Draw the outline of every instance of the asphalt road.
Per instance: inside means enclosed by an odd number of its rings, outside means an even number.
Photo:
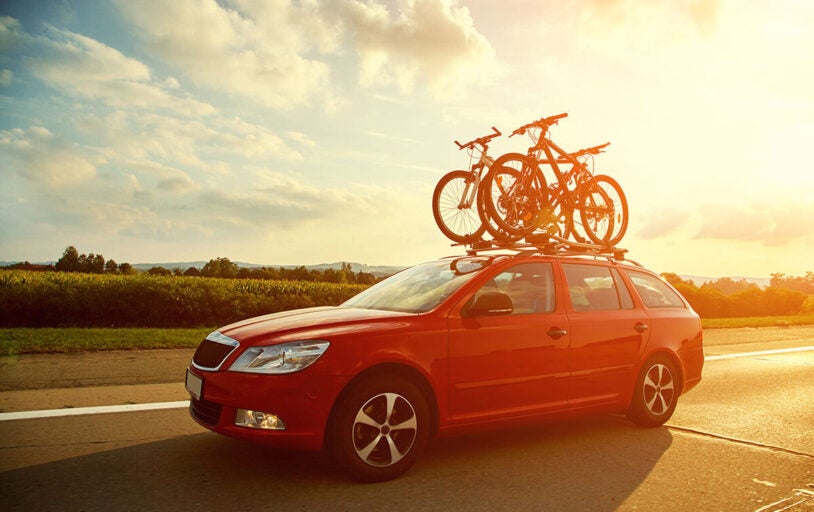
[[[589,510],[802,512],[814,509],[814,327],[802,328],[708,331],[704,381],[682,399],[667,427],[641,430],[620,417],[610,416],[433,441],[413,470],[395,481],[364,486],[350,481],[318,455],[268,450],[212,434],[192,422],[184,408],[29,419],[8,419],[9,414],[36,409],[78,410],[82,407],[181,401],[187,399],[181,381],[191,351],[165,351],[0,358],[0,501],[2,510],[256,510],[552,510]]]

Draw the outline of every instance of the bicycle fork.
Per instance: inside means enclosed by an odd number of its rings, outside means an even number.
[[[480,172],[476,173],[472,173],[472,178],[467,179],[461,196],[461,200],[458,205],[458,210],[464,210],[472,208],[472,206],[477,196],[477,192],[480,185],[481,179]]]

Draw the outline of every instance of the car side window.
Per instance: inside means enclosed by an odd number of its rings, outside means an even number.
[[[632,300],[627,290],[620,281],[618,274],[614,275],[609,267],[597,265],[577,264],[562,264],[565,274],[573,309],[577,311],[588,311],[617,310],[632,307]]]
[[[555,311],[555,288],[551,263],[527,263],[514,266],[502,272],[486,283],[473,297],[472,304],[482,293],[499,292],[508,295],[512,302],[514,315],[522,314],[549,313]]]
[[[619,272],[617,269],[613,268],[611,271],[618,291],[622,309],[633,309],[634,305],[632,297]]]
[[[646,307],[651,308],[686,308],[685,304],[679,295],[660,279],[654,276],[642,272],[632,271],[626,271],[633,284]]]

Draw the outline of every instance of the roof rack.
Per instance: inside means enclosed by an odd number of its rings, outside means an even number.
[[[626,258],[627,249],[572,241],[555,235],[543,234],[527,235],[524,240],[510,242],[497,240],[482,240],[469,244],[466,255],[475,256],[484,252],[506,250],[515,251],[519,254],[527,253],[562,256],[576,256],[599,257],[614,261],[626,261],[637,266],[642,266],[635,261]]]

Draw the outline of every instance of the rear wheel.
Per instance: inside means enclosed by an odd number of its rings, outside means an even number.
[[[480,193],[484,194],[483,202],[488,218],[492,220],[499,229],[519,238],[530,234],[538,227],[551,218],[552,214],[548,205],[548,191],[545,178],[535,160],[519,153],[509,153],[496,160],[480,188]]]
[[[675,363],[665,356],[656,356],[645,363],[637,379],[630,408],[627,414],[628,418],[638,425],[645,427],[655,427],[664,424],[672,415],[675,410],[680,390],[679,380],[679,374]]]
[[[365,482],[375,482],[393,479],[408,470],[414,463],[429,439],[429,413],[426,399],[417,386],[405,378],[389,376],[375,376],[355,384],[341,397],[329,429],[329,447],[337,463],[356,479]]]
[[[501,228],[498,224],[488,213],[486,205],[487,201],[497,201],[494,197],[487,198],[487,196],[500,195],[500,187],[492,185],[515,182],[520,172],[510,167],[496,168],[485,177],[481,184],[478,194],[478,206],[481,217],[481,221],[486,231],[492,236],[494,240],[501,243],[513,242],[521,238],[515,233],[511,233]]]

